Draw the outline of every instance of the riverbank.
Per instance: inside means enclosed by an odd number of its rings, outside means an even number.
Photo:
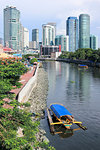
[[[48,87],[48,77],[47,72],[44,72],[46,71],[42,68],[38,68],[37,79],[37,83],[34,89],[33,89],[29,98],[29,102],[31,103],[31,107],[29,108],[31,112],[34,112],[32,113],[43,115],[44,110],[46,107],[46,102]]]
[[[100,63],[95,62],[87,60],[80,60],[76,59],[78,60],[68,59],[64,58],[66,59],[62,58],[64,59],[59,58],[55,60],[57,61],[61,61],[69,63],[82,64],[88,65],[88,66],[92,67],[96,67],[100,68]]]
[[[95,67],[100,68],[100,63],[95,62],[87,60],[77,60],[79,59],[76,60],[64,58],[63,59],[59,58],[55,59],[56,58],[52,59],[54,58],[38,58],[38,60],[45,61],[59,61],[69,63],[82,64],[83,64],[87,65],[91,67]]]
[[[31,105],[29,109],[28,107],[29,113],[30,111],[33,115],[32,117],[33,121],[35,121],[40,120],[43,116],[44,118],[44,111],[47,105],[46,98],[47,100],[48,88],[48,77],[47,72],[45,72],[44,68],[38,68],[37,79],[37,83],[35,87],[35,89],[34,87],[29,98],[29,99],[28,103],[29,101]],[[49,143],[49,141],[45,135],[46,134],[45,130],[44,130],[39,127],[39,131],[36,135],[36,138],[38,142],[44,142]],[[39,150],[45,150],[45,148],[43,148],[39,147]]]

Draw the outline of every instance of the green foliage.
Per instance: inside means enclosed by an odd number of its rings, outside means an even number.
[[[30,107],[31,104],[28,102],[22,104],[26,107]]]
[[[32,56],[36,58],[40,57],[39,56],[39,54],[25,54],[27,55],[23,55],[22,58],[24,59],[25,58],[26,59],[30,57],[31,56]]]
[[[71,81],[69,82],[74,83],[76,82],[71,80]]]
[[[49,143],[44,141],[44,142],[39,143],[36,145],[40,145],[39,146],[46,149],[47,150],[55,150],[55,148],[51,146],[49,146]]]
[[[76,59],[83,60],[89,60],[95,62],[100,62],[100,49],[96,50],[93,50],[89,48],[84,49],[86,48],[81,48],[83,49],[79,49],[74,52],[63,52],[60,56],[59,58],[64,58],[76,60]]]
[[[10,93],[11,89],[17,88],[20,87],[21,84],[19,82],[20,76],[26,72],[27,70],[27,68],[19,61],[21,60],[11,59],[0,59],[0,101],[0,150],[32,150],[34,145],[37,145],[38,148],[40,145],[36,140],[36,133],[39,131],[38,128],[40,122],[38,121],[33,122],[31,117],[32,115],[32,114],[25,111],[26,110],[19,109],[18,105],[19,106],[22,106],[22,104],[18,102],[18,101],[14,99],[15,95]],[[1,107],[6,103],[10,106],[13,106],[13,108],[8,109]],[[10,98],[10,102],[6,102],[3,99],[6,98]],[[21,134],[17,132],[19,128],[23,129],[22,130]],[[28,102],[24,104],[26,107],[30,106],[30,102],[29,104]],[[50,146],[48,145],[46,146],[48,150],[52,150]],[[36,61],[36,60],[37,59],[33,60]]]
[[[31,65],[32,64],[35,62],[37,62],[37,59],[36,58],[32,58],[30,61]]]

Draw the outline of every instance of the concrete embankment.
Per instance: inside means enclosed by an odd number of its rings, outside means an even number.
[[[37,67],[33,67],[33,69],[36,69],[32,71],[33,75],[28,81],[18,94],[18,97],[17,95],[18,99],[17,97],[18,101],[21,103],[23,103],[27,102],[30,96],[33,89],[33,87],[34,89],[37,83],[37,77],[38,69],[38,65]],[[23,79],[22,82],[24,81]],[[27,76],[29,76],[28,74]]]

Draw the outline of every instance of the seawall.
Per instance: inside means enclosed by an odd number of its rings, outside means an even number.
[[[30,79],[21,90],[18,94],[17,96],[18,102],[22,103],[26,103],[28,100],[30,96],[33,89],[33,87],[34,89],[37,83],[37,79],[38,67],[39,69],[38,64],[34,74],[33,75]]]

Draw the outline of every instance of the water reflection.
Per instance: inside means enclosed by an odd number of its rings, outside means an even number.
[[[71,129],[66,129],[62,126],[59,126],[55,125],[55,133],[53,134],[58,134],[60,138],[68,138],[72,136],[73,135],[73,131],[75,130]]]
[[[60,138],[68,138],[72,136],[73,135],[75,131],[80,130],[80,128],[71,129],[67,129],[62,125],[55,125],[54,130],[55,128],[55,130],[54,134],[58,134]]]
[[[69,111],[73,114],[76,120],[78,120],[82,121],[84,125],[88,127],[87,131],[80,130],[75,132],[71,129],[70,133],[66,133],[67,129],[66,132],[61,126],[58,131],[58,127],[56,132],[60,132],[54,136],[50,134],[48,126],[47,121],[46,119],[41,121],[41,125],[46,131],[46,135],[49,139],[50,140],[50,144],[56,148],[58,150],[66,150],[66,146],[69,150],[77,149],[78,150],[85,150],[83,149],[90,150],[99,150],[100,148],[100,129],[99,131],[100,125],[100,74],[100,69],[96,68],[90,68],[90,66],[87,70],[83,69],[79,69],[77,65],[59,62],[44,62],[43,64],[45,69],[48,73],[49,87],[47,101],[47,106],[49,107],[51,103],[61,103],[65,106],[66,106]],[[60,139],[63,138],[63,140]]]

